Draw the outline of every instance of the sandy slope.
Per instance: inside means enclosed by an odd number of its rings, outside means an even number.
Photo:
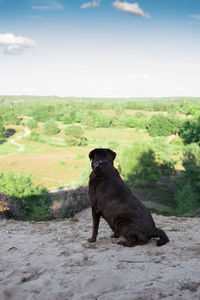
[[[116,244],[117,240],[110,238],[110,230],[103,220],[100,224],[100,232],[97,243],[91,244],[85,241],[91,235],[91,224],[90,209],[86,209],[71,220],[66,220],[47,222],[19,222],[8,220],[0,220],[0,243],[1,247],[0,266],[0,299],[31,300],[81,300],[122,300],[143,299],[147,300],[166,299],[200,299],[200,219],[181,218],[154,216],[157,225],[166,230],[171,242],[158,249],[154,240],[144,246],[138,246],[134,248],[126,248]]]

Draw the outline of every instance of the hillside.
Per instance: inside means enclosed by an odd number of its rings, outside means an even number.
[[[200,299],[200,283],[199,279],[200,261],[199,237],[200,219],[194,218],[186,218],[166,217],[153,215],[157,226],[164,229],[170,238],[170,242],[159,249],[153,240],[146,245],[133,248],[126,248],[116,244],[117,240],[110,238],[111,231],[102,219],[97,243],[89,244],[86,240],[91,235],[92,223],[90,209],[86,209],[71,219],[43,222],[21,222],[10,220],[0,220],[0,241],[1,247],[0,270],[0,299],[5,300],[38,300],[92,300],[96,299],[103,300],[164,299]]]

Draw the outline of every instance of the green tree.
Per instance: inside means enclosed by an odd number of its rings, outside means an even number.
[[[66,127],[64,133],[65,131],[65,135],[76,138],[80,138],[82,135],[83,137],[84,131],[81,126],[77,125],[71,125]]]
[[[155,160],[155,156],[154,152],[151,148],[147,143],[141,143],[137,142],[130,148],[125,148],[120,158],[120,167],[123,175],[124,175],[126,183],[130,186],[138,186],[151,185],[156,183],[158,176],[159,178],[160,172],[158,168],[157,169],[157,164]]]
[[[51,120],[47,121],[44,125],[43,130],[44,128],[44,133],[47,135],[52,136],[50,135],[55,135],[60,132],[60,130],[58,126],[54,120]]]
[[[179,180],[177,184],[178,187],[174,197],[174,201],[176,205],[177,209],[177,214],[180,215],[187,213],[192,213],[196,211],[200,206],[200,195],[199,197],[200,191],[200,148],[197,144],[193,143],[185,147],[183,154],[183,165],[185,169],[182,176]]]
[[[196,143],[200,144],[200,115],[196,115],[190,119],[188,119],[184,121],[180,130],[180,136],[184,139],[185,143],[189,144],[190,143]]]
[[[0,117],[0,139],[5,137],[6,135],[6,131],[3,125],[3,122]]]
[[[36,219],[34,212],[36,208],[42,207],[44,213],[44,206],[46,209],[46,217],[43,215],[42,219],[45,219],[47,217],[49,204],[50,204],[50,197],[47,196],[47,190],[40,186],[35,186],[32,182],[31,175],[17,174],[10,172],[6,173],[0,173],[0,190],[4,195],[9,196],[9,200],[6,206],[9,208],[6,212],[8,216],[16,219],[27,220]]]
[[[35,106],[31,112],[30,116],[31,116],[38,122],[45,122],[53,118],[54,112],[54,106],[50,105],[37,105],[36,108]]]
[[[10,112],[9,110],[6,114],[5,112],[3,119],[6,124],[8,124],[19,125],[20,123],[20,118],[18,118],[18,117],[15,112],[14,112],[10,110]]]
[[[149,133],[152,137],[159,136],[167,136],[179,132],[180,125],[180,121],[177,117],[173,115],[169,116],[162,114],[159,113],[152,116],[149,121],[147,127],[147,129]]]
[[[197,193],[195,191],[190,180],[187,180],[187,181],[180,185],[176,192],[174,196],[174,201],[176,205],[176,213],[178,216],[181,215],[188,213],[194,213],[200,206],[199,197]]]
[[[38,126],[37,122],[33,119],[29,119],[26,123],[26,126],[31,129],[37,128]]]
[[[66,142],[67,146],[86,146],[88,143],[87,138],[83,136],[84,132],[84,131],[80,125],[70,125],[65,128]]]

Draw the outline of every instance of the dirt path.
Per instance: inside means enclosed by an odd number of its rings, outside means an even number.
[[[157,226],[164,229],[170,238],[170,242],[162,247],[157,247],[154,240],[145,245],[129,248],[117,245],[117,239],[110,239],[111,231],[103,220],[100,223],[99,235],[96,243],[90,244],[86,241],[91,234],[92,226],[91,211],[88,209],[77,214],[76,218],[45,222],[21,222],[10,220],[0,220],[0,243],[1,247],[0,266],[0,299],[5,300],[107,300],[158,300],[162,299],[173,300],[200,300],[200,236],[199,232],[200,224],[200,219],[194,218],[183,218],[154,216]]]
[[[18,147],[18,151],[21,152],[23,152],[25,150],[25,146],[16,142],[16,141],[20,140],[20,139],[28,136],[28,134],[29,136],[31,132],[26,126],[25,131],[26,132],[22,135],[18,136],[14,139],[13,139],[9,142]]]

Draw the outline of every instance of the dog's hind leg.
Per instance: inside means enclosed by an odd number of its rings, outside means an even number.
[[[118,244],[121,245],[128,247],[134,247],[134,246],[143,244],[147,243],[149,239],[143,234],[140,232],[135,231],[131,228],[124,226],[120,231],[120,235],[124,237],[125,239],[125,241],[119,241]]]
[[[100,215],[101,217],[100,213],[98,213],[94,207],[92,207],[92,211],[93,225],[92,235],[91,238],[87,239],[89,240],[87,241],[91,243],[96,242],[96,238],[98,234],[99,223],[100,221]]]
[[[153,237],[158,237],[159,239],[156,244],[158,245],[156,246],[161,246],[167,243],[168,241],[169,243],[169,239],[165,232],[161,229],[157,228],[156,227],[154,234],[150,236]]]

